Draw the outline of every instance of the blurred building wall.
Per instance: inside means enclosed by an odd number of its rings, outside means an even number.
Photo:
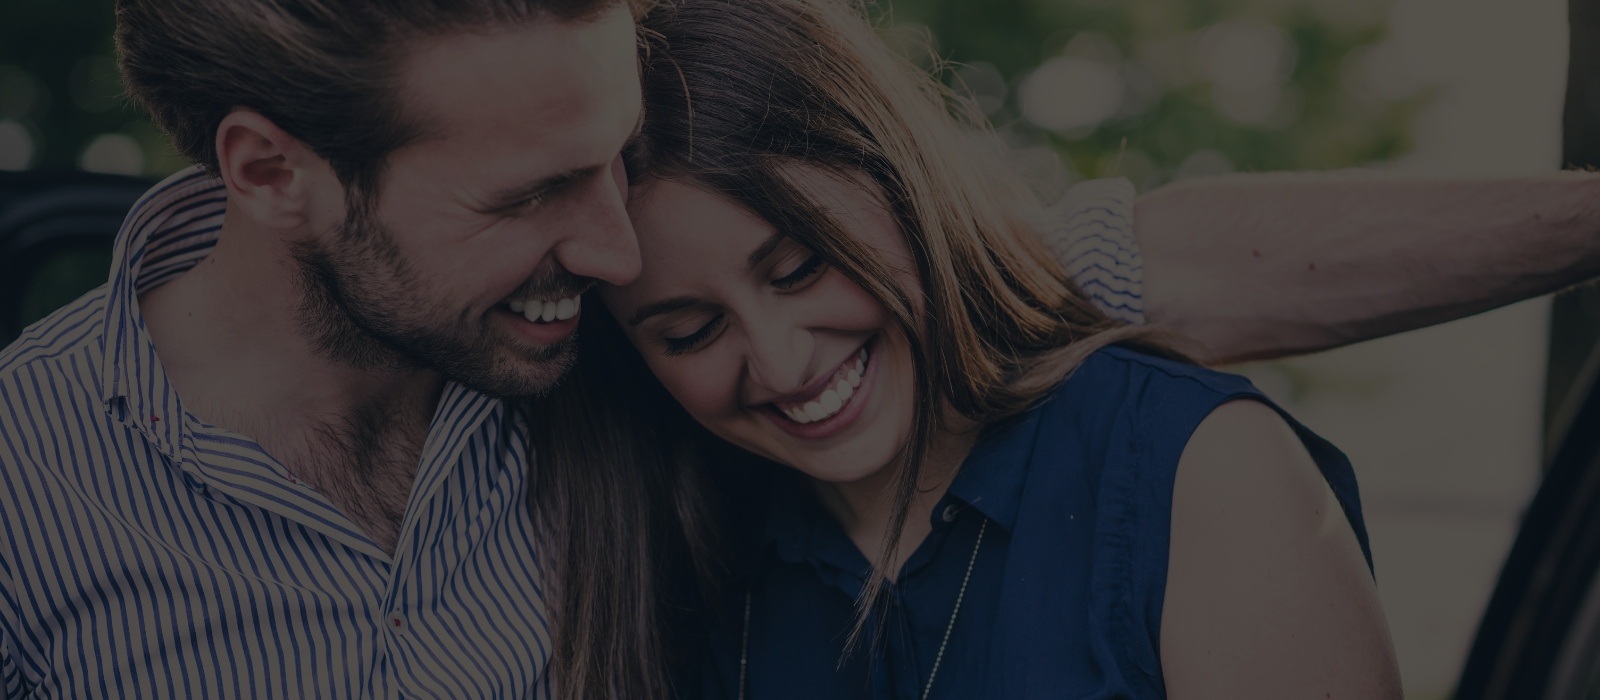
[[[1440,327],[1249,371],[1291,404],[1291,410],[1350,453],[1361,481],[1382,598],[1396,642],[1408,698],[1444,698],[1452,688],[1539,472],[1550,303],[1546,298]],[[1386,71],[1437,88],[1437,96],[1416,121],[1414,149],[1391,168],[1421,176],[1500,176],[1547,173],[1561,164],[1561,119],[1567,54],[1565,0],[1397,0],[1392,13]]]

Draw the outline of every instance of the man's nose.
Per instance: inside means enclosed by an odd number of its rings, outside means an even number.
[[[640,252],[637,239],[627,213],[625,195],[611,175],[593,178],[585,187],[584,198],[574,207],[575,215],[566,223],[570,230],[554,250],[555,257],[565,269],[575,275],[591,278],[615,285],[627,285],[639,276],[641,268]]]

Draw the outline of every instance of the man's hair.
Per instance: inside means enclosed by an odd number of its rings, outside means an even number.
[[[215,136],[223,118],[236,108],[259,112],[329,162],[342,183],[360,193],[376,193],[388,154],[417,138],[425,126],[401,104],[398,73],[407,44],[426,37],[540,20],[576,21],[598,17],[620,0],[184,0],[117,0],[116,42],[122,74],[131,96],[149,112],[183,155],[216,173],[219,167]]]

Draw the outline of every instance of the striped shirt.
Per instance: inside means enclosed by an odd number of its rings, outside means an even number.
[[[138,295],[180,275],[207,255],[220,233],[225,202],[222,184],[191,168],[161,183],[135,205],[117,238],[109,282],[29,328],[0,355],[0,634],[0,671],[6,697],[137,698],[355,697],[472,698],[548,697],[550,627],[528,493],[527,430],[520,411],[458,385],[448,385],[435,412],[393,556],[385,552],[324,497],[296,478],[251,440],[206,424],[187,412],[161,368],[139,312]],[[1101,182],[1080,186],[1055,210],[1057,223],[1047,233],[1088,295],[1124,319],[1139,320],[1138,260],[1128,219],[1132,188]]]
[[[1132,182],[1123,177],[1082,182],[1069,190],[1063,200],[1046,211],[1047,219],[1039,225],[1051,248],[1085,296],[1113,318],[1135,325],[1144,324],[1142,260],[1134,237],[1132,210],[1136,194]]]

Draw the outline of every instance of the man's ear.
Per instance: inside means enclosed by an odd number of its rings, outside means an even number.
[[[297,139],[257,112],[236,108],[222,120],[217,131],[216,142],[220,173],[227,186],[229,208],[238,210],[257,225],[274,230],[302,229],[309,224],[316,204],[314,197],[319,188],[335,182],[330,166]]]

